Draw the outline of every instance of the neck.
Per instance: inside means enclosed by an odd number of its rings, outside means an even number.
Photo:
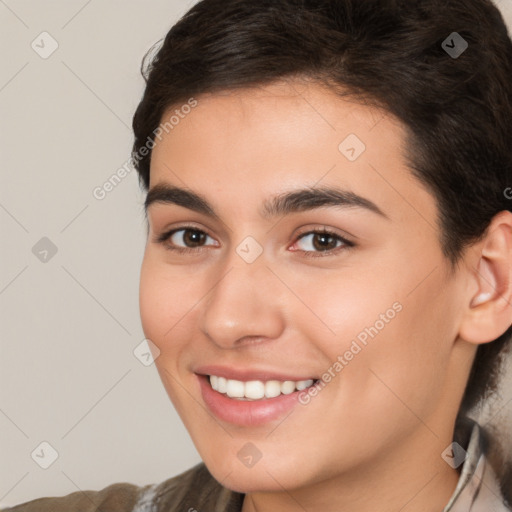
[[[300,512],[318,510],[325,512],[395,512],[438,512],[443,510],[454,491],[460,474],[441,458],[441,453],[452,442],[449,434],[437,439],[425,427],[422,432],[414,439],[404,440],[395,451],[360,467],[337,475],[312,485],[272,492],[260,492],[248,493],[244,499],[242,512],[267,512],[275,510],[282,512]]]

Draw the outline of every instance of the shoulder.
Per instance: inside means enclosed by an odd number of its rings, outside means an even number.
[[[460,472],[460,477],[455,490],[448,504],[442,512],[449,512],[467,511],[478,512],[508,512],[512,511],[502,491],[509,487],[503,483],[494,470],[493,465],[488,457],[491,435],[486,429],[473,420],[466,419],[459,424],[459,435],[464,434],[459,439],[464,446],[465,456]]]
[[[0,512],[135,512],[156,512],[163,511],[167,512],[214,509],[225,512],[240,512],[243,495],[230,491],[222,486],[211,476],[204,463],[200,463],[186,471],[157,484],[138,486],[128,483],[114,483],[101,490],[94,491],[90,490],[79,491],[60,497],[44,497],[32,500],[9,508],[2,508]]]
[[[94,491],[90,490],[79,491],[73,492],[67,495],[58,497],[45,497],[39,498],[5,509],[1,509],[0,512],[95,512],[99,510],[107,510],[111,512],[127,512],[132,510],[140,494],[144,491],[145,487],[141,487],[128,483],[114,483],[101,490]]]

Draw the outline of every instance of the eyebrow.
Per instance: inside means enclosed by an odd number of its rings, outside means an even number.
[[[311,210],[323,207],[361,208],[372,212],[389,220],[389,218],[374,202],[351,191],[341,189],[334,187],[309,187],[280,194],[265,201],[260,211],[260,215],[265,219]],[[214,218],[220,221],[220,217],[204,197],[190,190],[163,183],[159,183],[149,190],[145,199],[144,208],[146,215],[150,205],[157,203],[177,205]]]

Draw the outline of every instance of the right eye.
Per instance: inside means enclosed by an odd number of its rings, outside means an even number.
[[[170,231],[163,233],[159,236],[157,238],[156,242],[162,244],[167,249],[183,253],[188,252],[196,252],[204,246],[204,242],[209,238],[215,242],[214,239],[205,232],[195,227],[190,226],[186,227],[176,228]]]

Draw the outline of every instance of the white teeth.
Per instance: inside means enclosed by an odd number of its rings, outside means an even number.
[[[217,388],[213,388],[215,389],[221,393],[226,393],[227,389],[227,379],[226,379],[223,377],[218,377],[217,384]]]
[[[284,394],[289,394],[295,391],[295,382],[291,381],[285,381],[281,386],[281,392]]]
[[[296,387],[298,391],[303,390],[309,387],[313,384],[313,381],[311,380],[304,380],[296,383]]]
[[[268,398],[272,398],[280,395],[281,393],[281,384],[279,381],[273,380],[271,381],[267,381],[265,384],[265,396]]]
[[[228,380],[227,382],[226,393],[229,397],[234,398],[239,398],[244,397],[245,387],[244,383],[240,381],[232,380]]]
[[[244,397],[252,399],[262,399],[265,395],[265,384],[260,381],[249,381],[245,383],[245,390]]]
[[[211,374],[209,381],[213,389],[221,393],[227,394],[231,398],[258,400],[264,398],[273,398],[283,394],[290,394],[297,390],[300,391],[309,387],[315,382],[311,379],[299,381],[283,381],[271,380],[266,382],[255,380],[245,382],[212,375]]]

